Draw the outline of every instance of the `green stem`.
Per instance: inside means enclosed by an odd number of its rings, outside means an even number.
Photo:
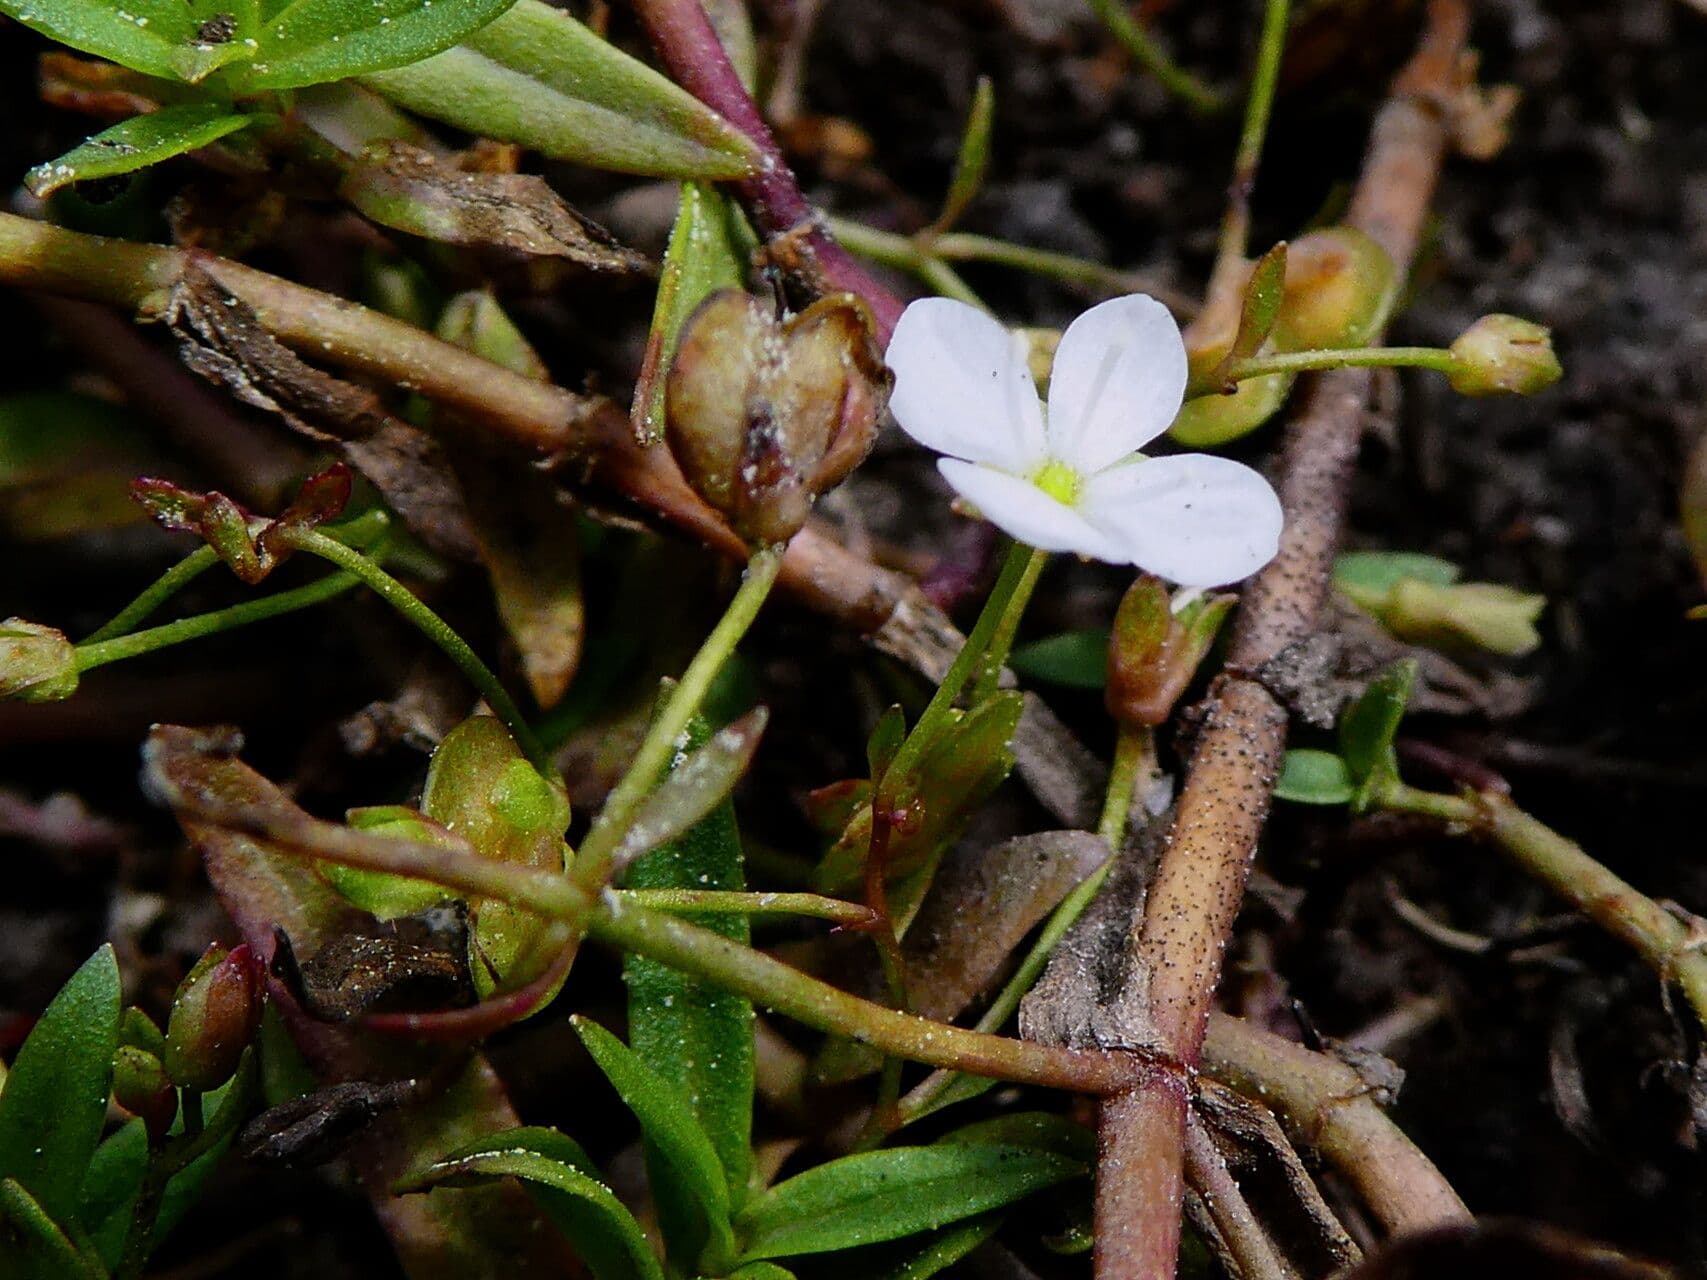
[[[928,704],[887,770],[884,780],[904,778],[942,726],[966,684],[981,672],[985,654],[1014,596],[1028,576],[1033,586],[1037,577],[1031,562],[1038,553],[1025,544],[1016,542],[1012,546],[994,587],[973,627]]]
[[[82,643],[76,649],[77,669],[81,673],[109,663],[133,658],[156,650],[245,626],[328,601],[360,584],[357,576],[336,572],[307,585],[221,609],[104,640]]]
[[[1228,207],[1221,226],[1214,278],[1223,278],[1235,264],[1242,264],[1248,246],[1250,217],[1249,203],[1271,115],[1289,16],[1289,0],[1266,0],[1256,62],[1252,75],[1238,147],[1236,151]]]
[[[881,1006],[824,983],[762,953],[684,921],[612,898],[602,901],[587,921],[590,937],[638,953],[721,987],[747,996],[758,1004],[824,1031],[844,1035],[895,1057],[1002,1079],[1098,1093],[1114,1088],[1133,1071],[1122,1055],[1062,1049],[966,1030]]]
[[[783,547],[764,548],[753,554],[740,586],[715,628],[704,642],[658,714],[623,777],[612,790],[574,860],[572,878],[579,888],[593,894],[603,889],[611,876],[613,854],[641,802],[655,787],[717,675],[751,625],[776,580],[783,556]]]
[[[1123,293],[1155,288],[1133,274],[1086,259],[1022,245],[974,233],[954,232],[919,238],[876,228],[851,219],[827,216],[827,226],[846,247],[864,257],[927,278],[932,263],[980,262],[1009,267],[1112,293]],[[961,299],[982,306],[956,274],[952,282],[967,295]],[[945,296],[958,296],[944,287]]]
[[[617,890],[618,897],[646,908],[674,914],[733,914],[753,917],[776,916],[795,916],[821,919],[852,928],[870,926],[873,913],[858,903],[806,892],[758,892],[676,889],[652,889],[648,890]]]
[[[1259,355],[1235,362],[1224,377],[1228,383],[1279,373],[1295,373],[1353,367],[1421,367],[1447,374],[1454,364],[1452,354],[1445,349],[1422,347],[1373,347],[1356,349],[1327,349]],[[1190,388],[1188,395],[1214,394],[1217,388]]]
[[[1208,113],[1222,106],[1222,97],[1169,59],[1131,15],[1124,0],[1090,0],[1092,8],[1124,48],[1168,89],[1195,111]]]
[[[209,799],[186,803],[182,813],[265,838],[278,848],[321,861],[428,880],[471,895],[492,898],[575,927],[607,945],[644,955],[827,1033],[844,1035],[894,1057],[1011,1081],[1101,1093],[1132,1087],[1135,1076],[1156,1070],[1136,1055],[1056,1048],[968,1030],[885,1007],[842,990],[706,928],[638,904],[625,894],[584,891],[562,874],[488,860],[470,851],[368,833],[310,819],[284,818],[250,806]]]
[[[1418,790],[1394,779],[1374,789],[1372,804],[1392,811],[1422,815],[1487,834],[1527,873],[1537,878],[1610,933],[1631,946],[1665,982],[1678,984],[1703,1027],[1707,1029],[1707,954],[1694,929],[1593,858],[1580,847],[1497,794],[1453,796]]]
[[[1051,553],[1030,548],[1030,554],[1010,594],[1003,604],[982,659],[980,668],[970,696],[971,703],[975,705],[996,692],[1001,673],[1005,666],[1021,620]]]
[[[80,644],[87,645],[107,640],[130,632],[180,590],[219,561],[218,553],[210,546],[203,545],[169,569],[104,625],[84,639]]]
[[[440,649],[479,692],[497,717],[503,721],[535,768],[548,778],[555,776],[555,766],[501,683],[455,630],[397,580],[367,556],[318,530],[307,528],[280,529],[281,538],[290,546],[331,562],[363,582]]]
[[[1140,770],[1154,771],[1155,755],[1154,730],[1148,725],[1120,724],[1105,794],[1105,800],[1098,826],[1098,834],[1117,855],[1124,843],[1131,803]]]

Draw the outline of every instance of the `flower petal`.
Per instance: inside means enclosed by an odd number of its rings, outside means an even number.
[[[1107,466],[1137,450],[1166,430],[1180,409],[1187,378],[1187,356],[1177,323],[1161,302],[1138,293],[1102,303],[1081,314],[1065,331],[1056,353],[1050,385],[1047,435],[1050,453],[1088,474]]]
[[[902,429],[916,441],[940,453],[1024,474],[1042,463],[1045,453],[1042,408],[1027,363],[1023,341],[982,310],[950,299],[932,298],[911,302],[897,324],[885,356],[896,377],[888,406]]]
[[[1045,551],[1070,552],[1118,563],[1125,563],[1120,541],[1092,526],[1080,513],[1055,500],[1029,481],[983,465],[946,458],[938,461],[939,470],[960,496],[975,506],[984,518],[1018,540]]]
[[[1281,503],[1270,483],[1254,469],[1228,459],[1204,454],[1187,454],[1135,461],[1109,468],[1087,479],[1081,507],[1087,521],[1120,542],[1126,561],[1185,587],[1208,587],[1239,581],[1262,567],[1275,555],[1283,523]]]

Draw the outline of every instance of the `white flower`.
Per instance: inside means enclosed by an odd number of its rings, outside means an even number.
[[[1045,550],[1072,552],[1118,564],[1131,564],[1184,586],[1212,587],[1246,578],[1274,557],[1282,524],[1281,504],[1269,483],[1250,467],[1212,455],[1188,454],[1148,458],[1136,452],[1167,430],[1180,408],[1187,379],[1187,358],[1178,327],[1165,307],[1146,295],[1131,295],[1094,306],[1070,324],[1057,347],[1045,413],[1029,371],[1025,340],[974,306],[935,297],[910,304],[897,324],[885,357],[896,378],[889,406],[901,427],[917,441],[944,455],[937,466],[953,488],[988,519],[1016,539]]]

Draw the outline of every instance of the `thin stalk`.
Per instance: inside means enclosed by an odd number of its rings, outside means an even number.
[[[1549,887],[1604,929],[1634,949],[1664,982],[1677,984],[1703,1027],[1707,1029],[1707,953],[1703,953],[1703,941],[1690,926],[1586,853],[1581,847],[1553,830],[1497,793],[1450,796],[1416,789],[1395,780],[1375,789],[1373,804],[1390,811],[1422,815],[1489,836],[1523,870]]]
[[[1424,347],[1372,347],[1357,349],[1322,349],[1258,355],[1235,362],[1224,376],[1228,383],[1279,373],[1297,373],[1345,368],[1416,367],[1431,369],[1443,373],[1451,372],[1454,362],[1451,353],[1445,349]]]
[[[754,892],[711,890],[670,889],[628,890],[615,890],[619,898],[649,909],[680,915],[726,914],[753,917],[786,916],[822,919],[845,927],[860,928],[869,926],[873,918],[869,909],[857,903],[807,892]]]
[[[319,861],[432,881],[464,894],[503,901],[546,918],[563,921],[607,945],[644,955],[827,1033],[843,1035],[895,1057],[1016,1082],[1097,1093],[1131,1088],[1134,1081],[1158,1070],[1139,1055],[1055,1048],[968,1030],[888,1008],[853,995],[724,936],[667,913],[649,909],[622,893],[588,893],[563,874],[489,860],[468,849],[383,836],[309,818],[293,810],[287,814],[186,792],[173,800],[182,818],[213,823],[262,838],[279,849]]]
[[[498,679],[454,629],[398,581],[367,556],[317,529],[295,527],[280,530],[280,537],[288,545],[331,562],[363,582],[442,651],[477,690],[497,717],[503,721],[530,762],[547,778],[555,776],[555,765]]]
[[[1119,729],[1105,794],[1105,799],[1097,832],[1114,853],[1118,854],[1124,842],[1132,800],[1140,771],[1155,772],[1155,744],[1154,731],[1150,726],[1122,723]]]
[[[129,633],[179,591],[201,574],[220,561],[218,554],[211,546],[203,545],[170,568],[105,624],[79,643],[86,646]]]
[[[571,876],[578,887],[591,894],[603,890],[611,875],[613,854],[638,808],[658,782],[718,674],[752,624],[776,580],[783,556],[782,547],[768,547],[753,553],[741,584],[715,628],[708,636],[662,707],[628,768],[606,800],[576,856]]]
[[[1205,113],[1217,110],[1223,103],[1222,97],[1169,58],[1132,16],[1124,0],[1090,0],[1091,6],[1120,44],[1166,88],[1195,111]]]
[[[1019,626],[1049,556],[1047,551],[1032,549],[1012,592],[1004,602],[982,657],[979,671],[970,695],[970,702],[975,705],[992,695],[996,690]]]
[[[334,573],[306,585],[221,609],[108,639],[78,644],[76,651],[77,671],[83,672],[117,661],[130,659],[153,651],[235,629],[326,602],[361,584],[359,578],[349,573]]]
[[[1232,272],[1242,265],[1248,249],[1251,196],[1271,115],[1289,16],[1289,0],[1266,0],[1263,23],[1230,184],[1228,206],[1220,229],[1217,256],[1211,279],[1211,290],[1228,284]]]

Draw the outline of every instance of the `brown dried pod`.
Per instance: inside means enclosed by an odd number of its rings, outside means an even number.
[[[779,320],[769,305],[736,289],[711,293],[686,321],[666,382],[667,441],[688,482],[754,547],[785,542],[800,529],[815,497],[841,481],[869,452],[892,380],[883,363],[865,306],[850,294],[823,298],[798,315]]]

